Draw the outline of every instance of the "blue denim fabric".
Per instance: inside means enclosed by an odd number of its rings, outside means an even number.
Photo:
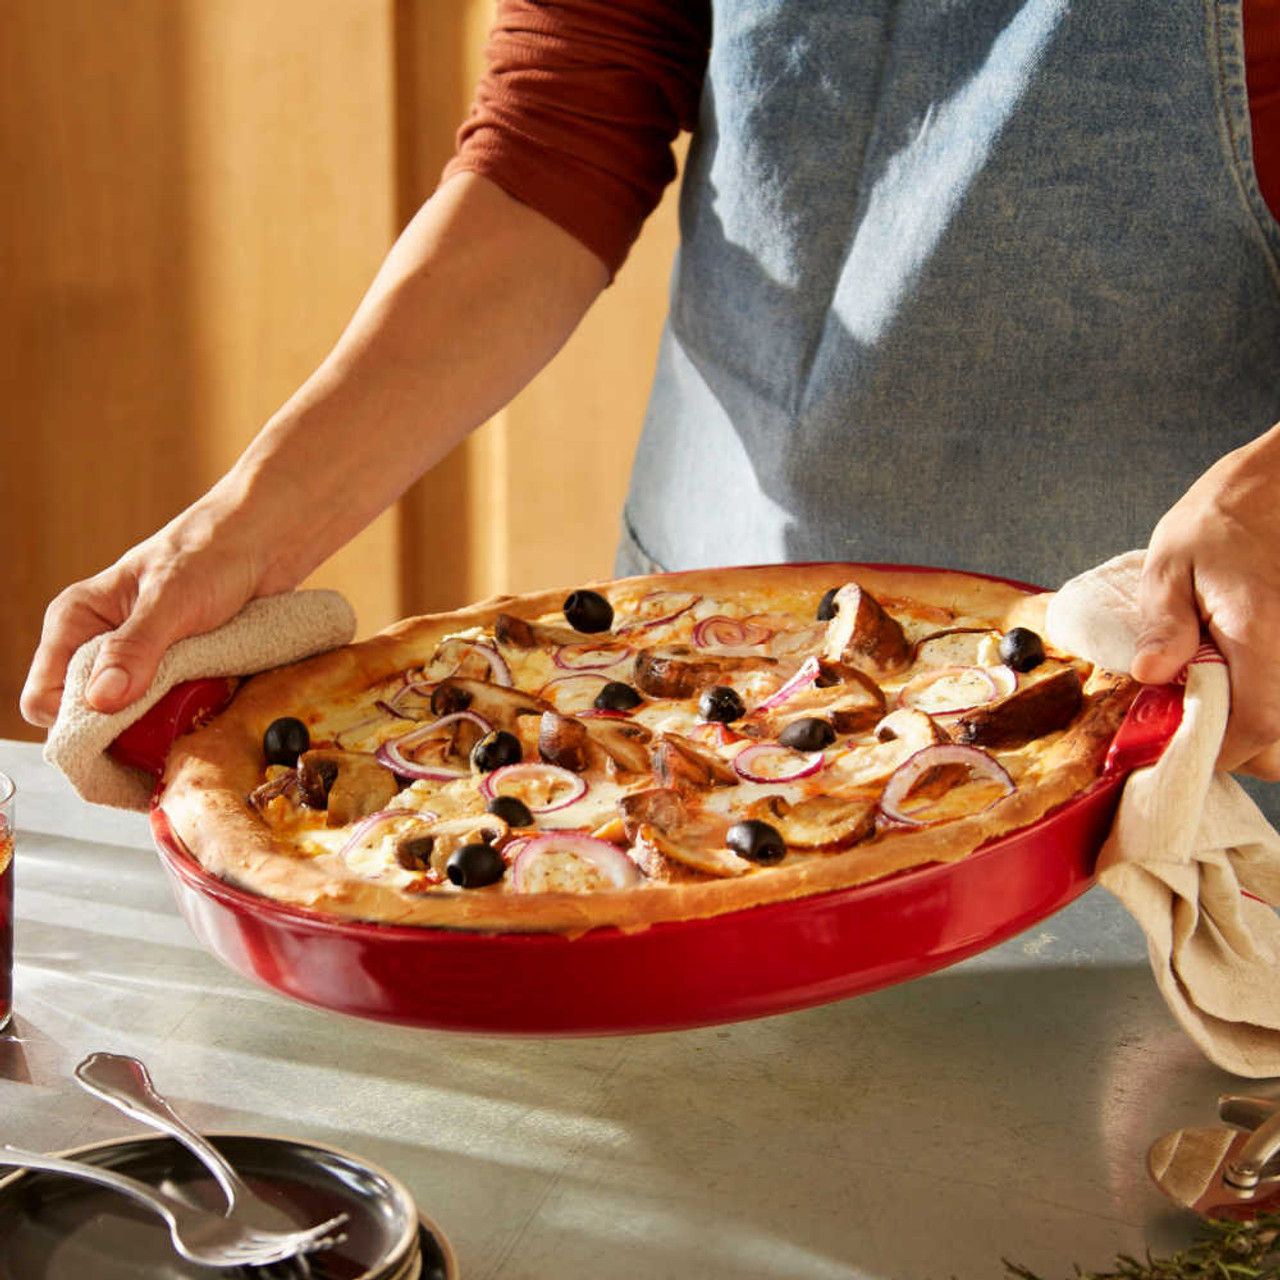
[[[1261,198],[1252,167],[1238,0],[716,0],[712,57],[682,193],[680,250],[655,384],[628,498],[619,572],[788,560],[840,559],[926,563],[998,573],[1050,586],[1147,538],[1153,523],[1210,462],[1280,419],[1280,232]]]

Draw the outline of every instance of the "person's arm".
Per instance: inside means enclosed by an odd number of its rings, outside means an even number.
[[[1220,767],[1280,781],[1280,519],[1280,426],[1276,426],[1253,442],[1224,456],[1201,477],[1158,523],[1152,535],[1140,587],[1139,603],[1144,624],[1131,674],[1143,682],[1160,683],[1173,679],[1198,649],[1203,624],[1229,664],[1232,695],[1231,715],[1219,759]]]
[[[210,629],[228,619],[250,598],[292,588],[396,499],[414,480],[516,394],[562,345],[609,278],[606,265],[572,235],[480,176],[463,172],[445,183],[404,231],[344,334],[318,370],[266,425],[231,470],[194,504],[103,572],[62,592],[51,604],[21,699],[22,714],[33,724],[48,727],[56,716],[68,660],[81,643],[108,630],[88,693],[91,704],[105,713],[127,706],[146,689],[166,648],[178,638]]]

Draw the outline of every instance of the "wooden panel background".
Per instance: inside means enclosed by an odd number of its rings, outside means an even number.
[[[435,185],[480,69],[492,0],[114,0],[107,22],[100,0],[0,0],[0,166],[7,196],[0,204],[0,265],[6,285],[0,318],[0,403],[4,417],[0,519],[7,555],[5,627],[0,632],[0,736],[37,737],[18,717],[16,701],[46,602],[65,584],[99,570],[204,490],[323,356],[349,317],[396,233]],[[311,579],[350,596],[365,635],[408,613],[447,608],[496,591],[574,583],[609,573],[626,478],[657,344],[674,236],[674,194],[670,192],[623,272],[552,366],[500,416],[473,436]],[[550,455],[566,463],[549,475],[541,461]]]

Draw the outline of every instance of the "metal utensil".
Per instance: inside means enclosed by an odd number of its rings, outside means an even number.
[[[136,1058],[107,1052],[96,1052],[85,1058],[75,1069],[75,1078],[87,1091],[106,1101],[132,1118],[155,1127],[180,1141],[206,1166],[221,1188],[227,1200],[227,1215],[261,1229],[279,1228],[280,1213],[258,1196],[242,1179],[221,1152],[182,1119],[155,1087],[144,1064]],[[326,1224],[332,1229],[347,1219],[344,1214]]]
[[[296,1254],[327,1248],[336,1242],[331,1234],[338,1220],[331,1220],[313,1227],[285,1232],[258,1229],[240,1220],[191,1207],[134,1178],[109,1169],[56,1156],[27,1151],[7,1145],[0,1148],[0,1166],[43,1170],[86,1180],[117,1191],[148,1207],[166,1222],[175,1251],[195,1264],[217,1267],[260,1266],[290,1258]]]
[[[1251,1219],[1261,1213],[1280,1210],[1280,1103],[1269,1099],[1230,1095],[1219,1098],[1219,1118],[1239,1128],[1197,1128],[1177,1130],[1157,1140],[1148,1151],[1148,1169],[1155,1183],[1177,1204],[1207,1218]]]

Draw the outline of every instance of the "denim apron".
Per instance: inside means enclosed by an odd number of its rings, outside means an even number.
[[[715,0],[713,49],[681,198],[682,239],[653,393],[633,472],[617,571],[828,559],[920,563],[996,573],[1047,586],[1146,541],[1154,522],[1208,464],[1280,419],[1280,230],[1263,202],[1253,173],[1238,0]]]

